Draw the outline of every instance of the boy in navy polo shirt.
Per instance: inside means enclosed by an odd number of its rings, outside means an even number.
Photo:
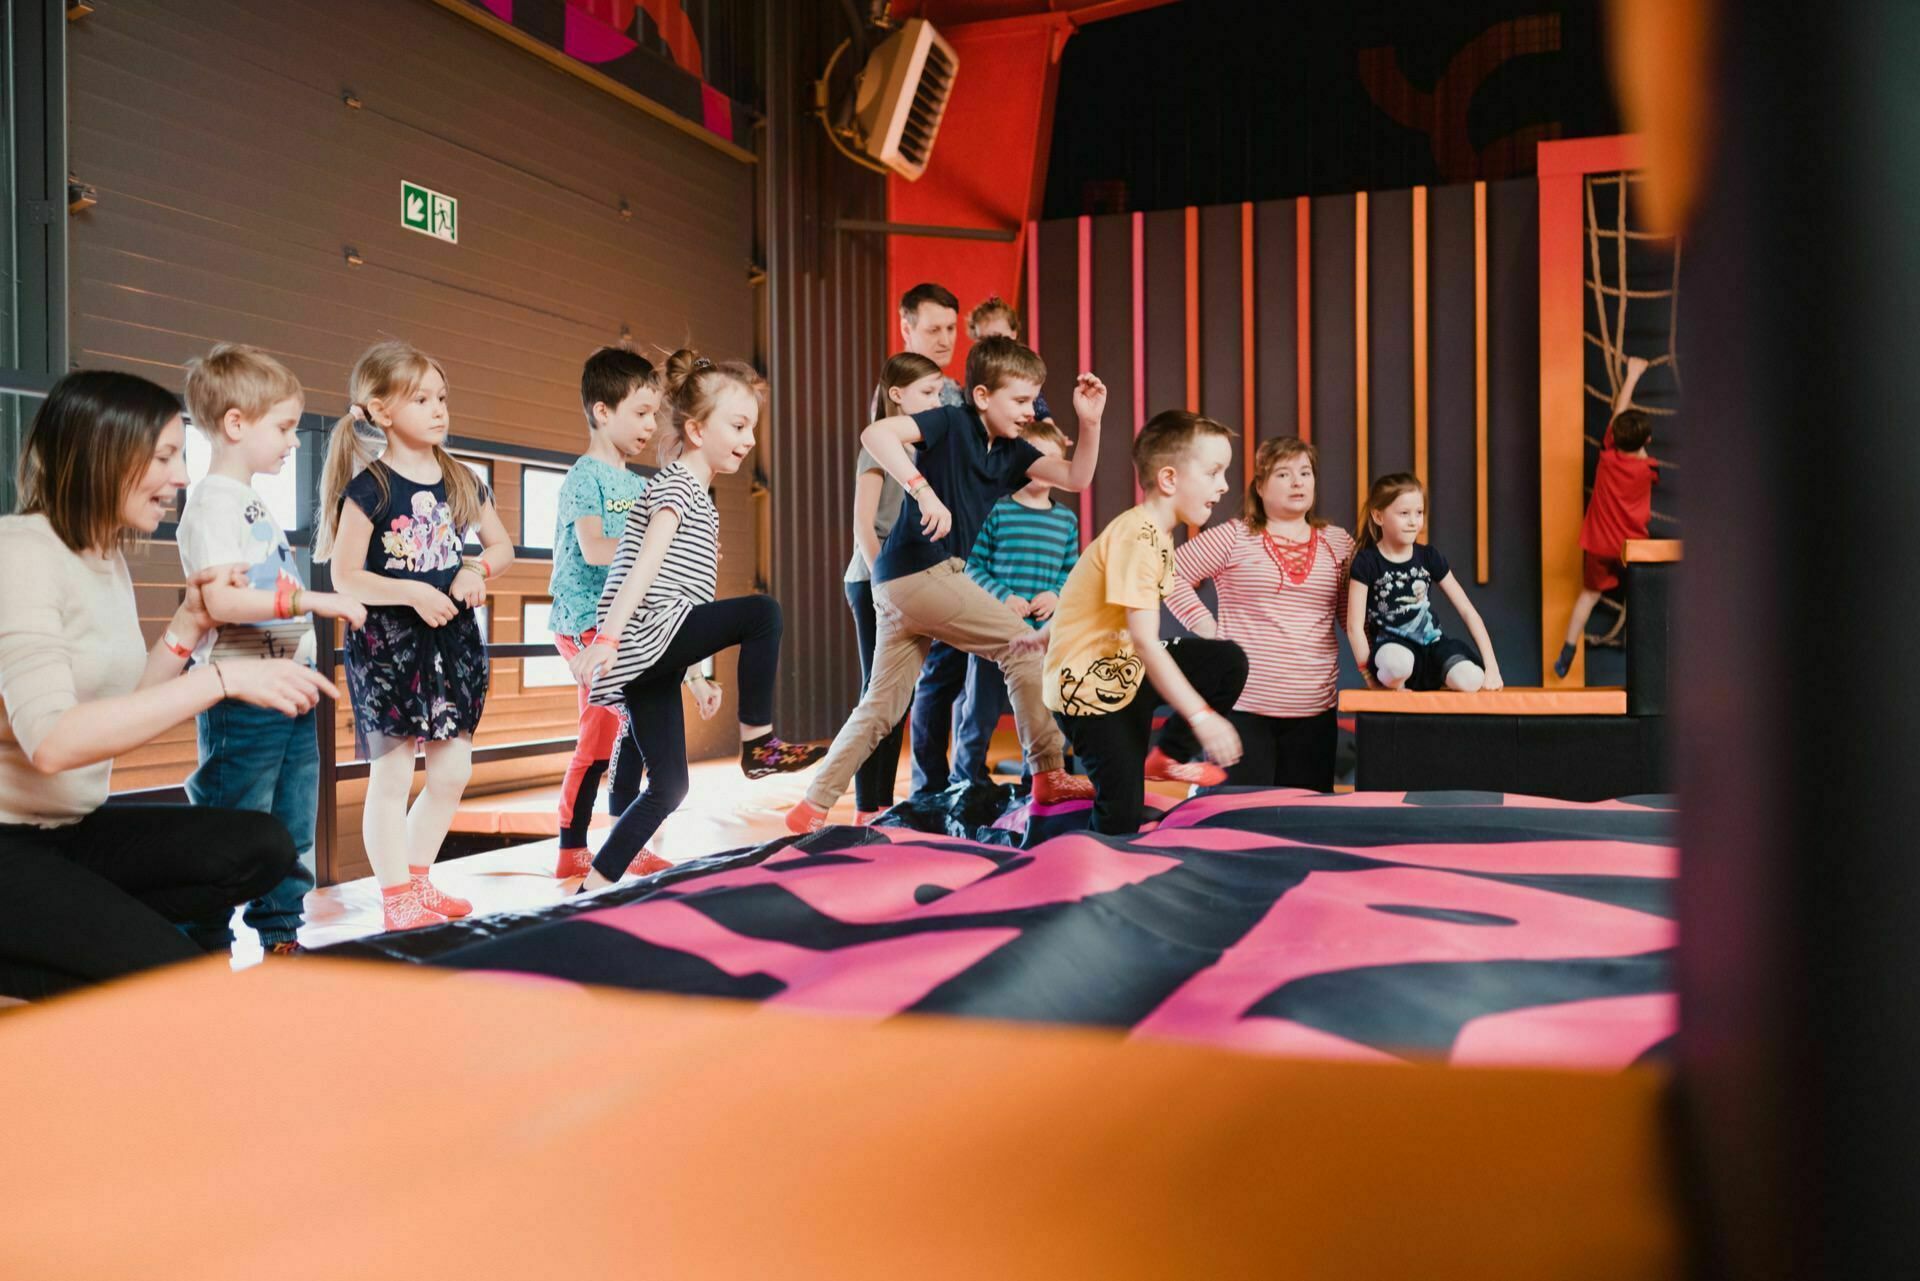
[[[1037,802],[1092,798],[1092,786],[1062,769],[1064,740],[1045,707],[1041,688],[1042,650],[1030,628],[967,574],[966,558],[993,504],[1034,480],[1074,493],[1087,487],[1094,476],[1106,390],[1098,378],[1086,372],[1076,382],[1073,401],[1081,430],[1072,462],[1045,456],[1020,434],[1034,416],[1034,400],[1045,377],[1045,365],[1035,353],[1010,338],[992,337],[974,345],[967,358],[968,407],[943,407],[872,423],[861,441],[884,470],[900,482],[913,506],[904,509],[872,569],[878,627],[871,675],[860,703],[839,733],[803,799],[787,816],[790,831],[817,830],[862,763],[906,711],[927,649],[935,639],[997,663],[1006,679]],[[918,471],[908,446],[919,446]]]

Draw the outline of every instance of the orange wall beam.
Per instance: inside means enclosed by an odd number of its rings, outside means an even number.
[[[1488,396],[1486,182],[1474,183],[1475,382],[1476,542],[1476,583],[1486,584],[1490,576],[1490,536],[1488,468]]]

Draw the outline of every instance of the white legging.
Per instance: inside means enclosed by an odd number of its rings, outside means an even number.
[[[363,811],[363,839],[371,868],[383,889],[406,884],[410,865],[430,866],[437,857],[472,772],[472,739],[464,737],[425,743],[425,785],[409,811],[406,804],[412,781],[414,753],[404,746],[386,752],[371,762]]]

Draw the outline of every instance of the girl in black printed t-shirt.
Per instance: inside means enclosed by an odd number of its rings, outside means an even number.
[[[1399,473],[1379,477],[1371,487],[1356,537],[1349,589],[1347,627],[1356,662],[1370,683],[1389,689],[1474,691],[1500,689],[1503,683],[1491,641],[1482,620],[1438,549],[1416,542],[1424,524],[1424,488],[1415,476]],[[1478,648],[1445,636],[1432,614],[1435,589],[1444,594],[1461,617]]]

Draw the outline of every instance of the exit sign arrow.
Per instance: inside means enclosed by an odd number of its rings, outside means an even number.
[[[402,180],[402,225],[406,228],[451,244],[458,243],[458,203],[455,198],[408,181]]]

